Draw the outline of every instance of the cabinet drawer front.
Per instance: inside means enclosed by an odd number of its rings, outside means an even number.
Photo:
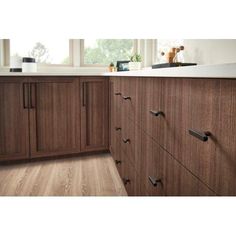
[[[142,133],[142,149],[141,156],[142,168],[140,172],[140,176],[142,187],[145,188],[148,194],[154,196],[164,196],[162,195],[171,196],[209,196],[216,195],[208,187],[201,182],[177,161],[168,153],[163,149],[150,137],[144,133]]]
[[[162,92],[162,79],[158,78],[143,78],[142,81],[142,104],[141,121],[142,119],[141,126],[142,130],[152,137],[159,143],[160,143],[160,139],[162,138],[161,133],[161,122],[163,122],[163,113],[161,104]]]
[[[125,161],[123,163],[123,168],[122,179],[125,186],[126,190],[128,194],[128,196],[140,196],[140,180],[138,175],[137,174],[135,169],[129,162]]]
[[[137,171],[140,171],[141,165],[140,158],[139,158],[141,150],[141,131],[139,127],[134,124],[131,120],[127,118],[123,124],[122,126],[121,139],[121,148],[124,153],[127,160],[134,166]]]
[[[163,151],[162,154],[165,161],[164,162],[164,176],[163,183],[165,195],[170,196],[215,196],[215,193],[212,191],[205,185],[201,182],[186,169],[167,153],[168,152]]]
[[[122,78],[121,83],[122,102],[121,105],[122,113],[123,113],[133,121],[134,123],[139,124],[141,123],[141,82],[142,82],[141,78]]]
[[[112,95],[114,99],[114,105],[115,109],[121,109],[122,98],[121,87],[121,79],[118,77],[114,77],[116,78],[112,78],[113,86],[113,90]]]
[[[142,133],[142,149],[140,157],[141,161],[140,177],[142,186],[142,188],[146,190],[147,194],[147,195],[154,196],[162,196],[164,193],[163,187],[164,169],[164,160],[162,152],[163,152],[159,145],[153,141],[154,140],[143,132]]]

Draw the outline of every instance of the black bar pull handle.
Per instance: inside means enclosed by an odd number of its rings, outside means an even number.
[[[117,165],[123,163],[119,160],[115,160],[115,162]]]
[[[82,106],[85,107],[86,105],[86,88],[87,90],[86,82],[83,82],[82,85]]]
[[[35,85],[36,87],[35,83],[30,83],[29,96],[30,105],[30,109],[32,109],[36,108],[35,103]]]
[[[27,83],[23,83],[23,109],[28,109],[29,107],[29,95],[28,97],[29,89],[29,84]]]
[[[125,143],[130,143],[130,139],[123,139],[121,140]]]
[[[116,92],[115,95],[117,96],[121,96],[122,95],[121,92]]]
[[[123,96],[121,97],[125,100],[131,100],[131,97],[129,96]]]
[[[149,176],[149,178],[148,176],[149,180],[154,187],[155,187],[159,184],[157,183],[160,183],[162,184],[162,180],[160,179],[154,179],[153,177]]]
[[[204,142],[208,141],[208,137],[211,136],[211,133],[208,131],[202,133],[192,129],[189,129],[189,134],[195,137]]]
[[[124,185],[126,185],[131,182],[130,179],[126,178],[123,179]]]
[[[161,116],[159,115],[164,116],[165,116],[164,112],[160,111],[158,111],[150,110],[150,113],[155,116]]]
[[[117,131],[121,130],[121,127],[115,127],[116,132]]]

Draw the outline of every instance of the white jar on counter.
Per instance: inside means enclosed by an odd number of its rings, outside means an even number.
[[[37,64],[35,60],[35,58],[27,57],[23,57],[22,60],[22,72],[31,73],[37,72]]]
[[[16,55],[17,56],[11,56],[10,59],[10,72],[22,72],[22,59],[21,57]]]

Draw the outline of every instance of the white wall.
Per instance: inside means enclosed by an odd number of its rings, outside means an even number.
[[[184,40],[185,52],[185,62],[195,62],[198,64],[211,64],[232,63],[236,63],[236,39],[186,39]]]

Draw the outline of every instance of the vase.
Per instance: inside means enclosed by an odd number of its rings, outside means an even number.
[[[129,70],[131,71],[136,70],[140,70],[141,68],[141,62],[129,62]]]

